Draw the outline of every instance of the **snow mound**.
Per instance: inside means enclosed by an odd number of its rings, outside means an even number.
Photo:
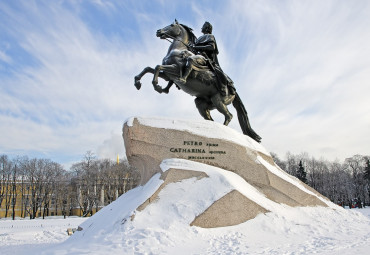
[[[202,171],[209,177],[203,178],[190,178],[168,184],[161,189],[156,199],[150,203],[142,211],[136,210],[157,191],[164,182],[157,173],[147,184],[133,189],[80,225],[82,230],[77,232],[64,243],[44,252],[48,254],[107,254],[111,253],[126,254],[242,254],[250,253],[269,254],[279,254],[291,250],[301,253],[308,253],[320,251],[328,254],[337,252],[350,245],[361,250],[369,246],[370,236],[370,220],[359,213],[350,212],[339,208],[335,209],[326,207],[299,207],[295,208],[276,203],[268,199],[256,189],[239,176],[229,171],[195,162],[179,159],[169,159],[162,162],[161,167],[164,172],[174,168],[186,171]],[[232,190],[237,190],[250,199],[257,202],[265,207],[270,211],[244,223],[235,226],[207,229],[189,226],[193,219],[216,201]],[[359,240],[351,236],[354,228],[366,236]]]

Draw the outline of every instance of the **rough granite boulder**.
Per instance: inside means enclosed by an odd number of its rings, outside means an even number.
[[[168,184],[191,178],[208,178],[205,173],[197,171],[182,171],[182,169],[173,169],[163,172],[160,167],[162,160],[176,158],[199,162],[233,172],[241,177],[270,200],[280,204],[285,204],[289,206],[327,206],[328,199],[294,177],[287,174],[276,165],[268,152],[259,144],[252,139],[230,128],[214,122],[206,121],[193,121],[173,120],[158,118],[143,118],[135,117],[125,122],[123,128],[123,136],[126,149],[126,153],[129,163],[138,169],[141,175],[141,185],[145,184],[155,174],[160,173],[164,181],[162,185],[138,210],[144,210],[148,204],[156,201],[161,190]],[[269,212],[264,207],[250,200],[238,191],[234,190],[217,201],[194,219],[191,225],[207,228],[235,225],[246,221],[255,217],[259,214]]]

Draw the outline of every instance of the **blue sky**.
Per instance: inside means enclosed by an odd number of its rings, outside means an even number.
[[[263,139],[262,143],[267,149],[283,157],[287,151],[294,153],[308,152],[311,156],[342,160],[355,154],[370,155],[370,104],[368,99],[370,92],[370,1],[364,1],[191,1],[21,1],[7,0],[0,3],[0,152],[11,156],[20,155],[48,158],[67,165],[80,159],[85,152],[90,150],[100,157],[115,158],[117,154],[124,155],[124,147],[121,135],[122,124],[129,116],[162,116],[170,118],[201,119],[195,107],[192,97],[175,89],[171,90],[171,95],[161,95],[152,90],[150,74],[143,78],[143,88],[138,92],[133,85],[133,77],[145,67],[160,64],[167,51],[169,43],[156,37],[155,31],[173,22],[175,18],[193,28],[196,35],[201,35],[201,27],[205,20],[212,22],[220,51],[219,58],[222,68],[234,80],[236,88],[248,111],[252,126]],[[213,111],[213,115],[217,121],[222,122],[224,117]],[[229,126],[240,131],[235,117]],[[230,106],[230,110],[236,116],[235,110]]]

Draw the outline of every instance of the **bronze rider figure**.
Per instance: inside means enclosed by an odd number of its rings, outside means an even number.
[[[185,69],[183,76],[178,79],[181,84],[185,84],[187,79],[190,74],[192,70],[200,71],[204,71],[205,67],[209,67],[215,74],[217,78],[218,84],[218,89],[222,96],[226,96],[229,90],[229,94],[235,94],[235,88],[231,79],[224,73],[219,64],[217,56],[219,52],[218,51],[216,40],[212,32],[212,25],[206,21],[202,27],[202,31],[203,35],[196,40],[194,44],[189,44],[189,48],[196,54],[187,57],[187,61]]]

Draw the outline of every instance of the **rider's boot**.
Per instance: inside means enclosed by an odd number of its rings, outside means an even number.
[[[227,96],[227,85],[223,84],[221,84],[220,89],[220,94],[223,96]]]
[[[220,93],[220,95],[224,97],[228,95],[228,92],[227,85],[218,80],[218,85],[217,83],[218,89],[218,90]]]
[[[185,85],[186,81],[192,70],[191,66],[188,66],[187,64],[186,69],[184,75],[178,79],[179,83],[183,85],[184,83]]]

